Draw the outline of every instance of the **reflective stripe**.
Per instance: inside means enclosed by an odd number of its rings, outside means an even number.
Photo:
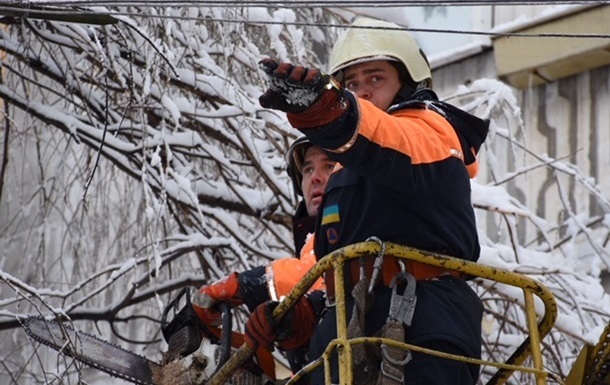
[[[302,249],[299,258],[282,258],[272,262],[265,267],[266,272],[265,276],[267,283],[268,294],[271,300],[278,301],[287,295],[316,262],[316,258],[313,250],[314,240],[314,236],[310,235]],[[324,282],[319,278],[309,290],[319,290],[324,288]]]
[[[354,144],[357,139],[359,134],[360,118],[360,111],[361,110],[357,109],[358,115],[358,123],[351,138],[344,144],[338,148],[333,150],[334,149],[324,149],[330,152],[339,153],[343,153],[349,150]],[[357,99],[357,97],[354,93],[354,99]],[[348,90],[347,90],[346,92],[352,92]]]
[[[453,148],[450,149],[451,156],[456,157],[462,160],[463,161],[464,159],[463,154],[460,150]]]
[[[271,301],[279,301],[279,300],[273,277],[273,268],[271,264],[266,266],[266,273],[265,277],[267,282],[267,286],[269,295]]]

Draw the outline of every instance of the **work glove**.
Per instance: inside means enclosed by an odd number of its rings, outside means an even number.
[[[276,324],[273,317],[273,312],[279,303],[274,301],[268,301],[258,306],[248,320],[245,326],[245,341],[252,349],[256,349],[260,346],[269,350],[273,350],[273,345],[276,340],[280,348],[284,350],[291,350],[305,345],[309,340],[315,328],[317,321],[317,317],[311,302],[307,297],[302,297],[288,312],[280,322]]]
[[[208,286],[203,286],[194,293],[191,300],[195,312],[204,324],[215,326],[219,325],[221,321],[221,313],[215,305],[220,302],[225,302],[234,307],[241,305],[243,302],[239,295],[239,286],[238,273],[234,273]]]
[[[322,74],[319,70],[289,63],[279,63],[273,59],[269,58],[260,61],[259,66],[269,79],[269,85],[264,94],[259,97],[259,102],[262,107],[287,112],[288,119],[295,129],[318,127],[329,123],[341,116],[347,109],[348,104],[343,96],[343,91],[339,83],[330,75]]]

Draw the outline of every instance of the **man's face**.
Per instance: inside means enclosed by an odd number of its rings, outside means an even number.
[[[344,76],[343,81],[346,88],[357,94],[360,98],[368,100],[377,107],[385,111],[389,108],[396,95],[402,86],[397,69],[388,60],[376,60],[357,64],[347,67],[344,71]]]
[[[332,161],[319,147],[313,146],[308,148],[305,154],[302,169],[303,176],[301,186],[303,192],[306,208],[309,216],[314,216],[318,214],[318,211],[327,182],[334,168],[336,162]]]

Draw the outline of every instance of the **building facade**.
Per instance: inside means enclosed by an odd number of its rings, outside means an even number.
[[[520,116],[500,122],[495,132],[508,135],[510,139],[488,141],[485,151],[493,152],[495,169],[491,170],[483,161],[480,182],[502,186],[521,204],[545,220],[543,224],[518,216],[514,219],[520,245],[528,247],[559,248],[562,252],[579,258],[593,270],[610,271],[610,5],[597,5],[526,7],[486,7],[488,18],[480,17],[483,11],[473,12],[473,30],[477,23],[492,33],[487,36],[475,36],[453,51],[430,55],[435,86],[441,98],[453,94],[460,86],[467,87],[480,78],[501,81],[514,95]],[[506,234],[498,230],[498,216],[482,215],[489,238],[499,241]],[[598,262],[592,262],[593,255]]]

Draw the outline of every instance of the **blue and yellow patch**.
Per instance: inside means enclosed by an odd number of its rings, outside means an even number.
[[[322,214],[322,219],[321,224],[324,225],[340,222],[339,207],[338,205],[333,205],[324,208]]]

